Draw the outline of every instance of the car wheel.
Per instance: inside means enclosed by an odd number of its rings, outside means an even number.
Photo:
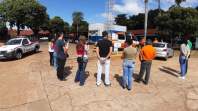
[[[16,54],[16,59],[21,59],[22,57],[22,52],[20,51],[19,50]]]
[[[163,59],[166,61],[167,61],[168,57],[168,55]]]
[[[34,53],[35,52],[36,54],[39,50],[39,47],[35,47]]]

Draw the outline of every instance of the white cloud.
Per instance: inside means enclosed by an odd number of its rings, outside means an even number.
[[[180,5],[182,6],[187,7],[193,7],[198,6],[198,0],[186,0],[186,2],[184,2]]]
[[[140,13],[144,11],[144,3],[143,5],[141,0],[122,0],[122,3],[120,4],[115,4],[114,7],[114,11],[118,13],[124,13],[131,14],[131,15]]]
[[[144,11],[144,0],[121,0],[121,3],[117,4],[114,5],[114,11],[117,13],[124,13],[132,15],[140,13],[143,13]],[[171,6],[175,4],[175,0],[161,0],[161,8],[165,10],[168,10],[170,6]],[[182,2],[181,6],[188,7],[193,7],[198,6],[198,0],[186,0],[186,2]],[[158,0],[149,0],[149,9],[154,9],[158,8]]]

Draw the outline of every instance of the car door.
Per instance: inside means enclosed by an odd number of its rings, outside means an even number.
[[[23,39],[22,45],[23,43],[24,51],[25,53],[29,52],[31,48],[28,40],[27,39]]]
[[[173,51],[171,45],[172,44],[167,44],[168,56],[169,57],[173,56]]]

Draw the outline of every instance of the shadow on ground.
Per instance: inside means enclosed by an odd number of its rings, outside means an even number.
[[[122,80],[123,82],[122,77],[122,76],[118,74],[115,74],[114,78],[116,79],[120,86],[122,86]],[[134,72],[133,77],[135,81],[138,77],[138,74],[136,73],[135,74]]]
[[[159,70],[166,73],[175,77],[178,77],[179,72],[176,70],[169,67],[163,66],[161,67],[163,68],[159,68]]]
[[[101,78],[102,82],[105,83],[105,75],[106,74],[102,73]],[[94,73],[94,76],[97,80],[97,73]]]

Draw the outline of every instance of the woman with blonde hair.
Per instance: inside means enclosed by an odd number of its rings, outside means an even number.
[[[85,81],[85,71],[88,60],[88,45],[86,45],[86,37],[84,36],[80,36],[79,39],[79,41],[77,45],[76,46],[77,60],[78,64],[78,68],[75,79],[75,82],[79,82],[80,80],[80,86],[83,86]]]

